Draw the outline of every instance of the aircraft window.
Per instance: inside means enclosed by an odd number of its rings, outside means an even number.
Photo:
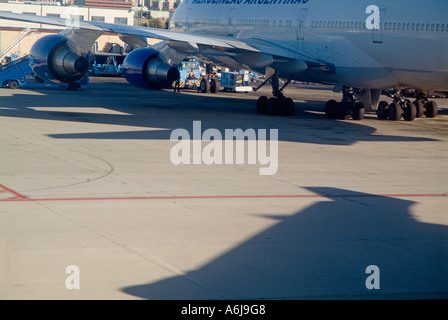
[[[397,26],[397,30],[401,30],[401,23],[398,23]]]
[[[397,26],[397,25],[395,22],[393,25],[393,30],[396,30]]]
[[[411,31],[414,31],[415,29],[415,23],[412,23],[411,27]]]
[[[354,26],[354,22],[351,22],[351,27],[353,30]]]
[[[441,26],[441,30],[442,32],[445,31],[445,24],[442,24]]]
[[[436,26],[436,31],[438,32],[440,30],[440,26],[438,23]]]
[[[420,31],[420,25],[418,22],[416,25],[416,31]]]
[[[431,31],[434,31],[435,27],[435,26],[433,23],[431,26]]]
[[[355,29],[358,29],[359,26],[358,22],[355,22]]]

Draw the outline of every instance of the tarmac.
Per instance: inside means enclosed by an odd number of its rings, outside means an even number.
[[[374,113],[368,113],[363,121],[324,119],[324,107],[327,100],[342,97],[325,86],[297,84],[287,87],[284,94],[294,99],[296,111],[292,117],[260,115],[255,110],[256,99],[262,94],[269,95],[270,88],[263,88],[257,93],[232,93],[202,94],[192,91],[147,91],[134,87],[121,78],[93,78],[87,91],[69,91],[62,89],[0,89],[0,299],[147,299],[156,300],[401,299],[448,299],[448,99],[436,99],[440,109],[438,118],[418,118],[414,122],[378,120]],[[259,143],[257,163],[249,163],[249,140],[244,143],[244,163],[173,164],[173,149],[180,143],[169,138],[176,129],[193,134],[193,121],[200,121],[201,130],[224,134],[227,129],[253,129],[257,133],[278,131],[278,170],[272,175],[261,175],[259,169],[267,166],[261,157]],[[198,146],[202,152],[212,145],[210,139],[196,140],[191,150]],[[271,159],[276,156],[272,138],[266,140]],[[264,140],[258,134],[256,143]]]

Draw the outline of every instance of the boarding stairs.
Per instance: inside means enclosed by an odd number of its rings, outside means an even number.
[[[13,41],[6,47],[0,52],[0,61],[2,61],[4,57],[9,55],[11,51],[15,49],[23,39],[29,35],[33,30],[32,28],[28,27],[24,29],[23,29]]]

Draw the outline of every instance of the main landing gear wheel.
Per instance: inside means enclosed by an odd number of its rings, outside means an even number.
[[[376,113],[378,118],[382,120],[386,120],[388,117],[388,111],[389,103],[385,101],[381,101],[378,106]]]
[[[420,93],[415,97],[418,99],[412,102],[412,104],[410,100],[404,98],[400,91],[392,95],[389,96],[394,98],[394,102],[390,104],[384,101],[381,101],[378,106],[377,115],[380,120],[388,119],[393,121],[397,121],[402,118],[406,121],[412,121],[416,118],[420,118],[424,115],[428,118],[433,118],[437,116],[438,110],[437,102],[428,100],[426,94]]]
[[[257,112],[260,114],[267,114],[268,112],[268,108],[269,100],[266,96],[262,96],[258,98],[257,103]]]
[[[402,116],[405,121],[413,121],[416,117],[417,113],[417,109],[415,105],[408,100],[406,100],[403,107],[402,108]]]
[[[417,110],[416,106],[408,100],[404,100],[406,101],[404,103],[394,102],[389,105],[387,110],[388,118],[389,120],[394,121],[398,121],[402,118],[406,121],[412,121],[416,118]]]
[[[402,117],[402,109],[399,103],[398,102],[394,102],[389,105],[388,112],[388,116],[389,120],[393,121],[397,121],[401,119]]]
[[[365,114],[365,108],[363,104],[359,102],[356,102],[352,108],[352,116],[353,120],[361,120],[364,118]]]
[[[275,97],[268,98],[265,96],[261,96],[257,101],[257,111],[259,114],[278,115],[291,116],[294,111],[294,104],[293,100],[289,98],[279,99]]]
[[[331,119],[336,119],[338,107],[338,102],[334,100],[329,100],[326,104],[325,108],[325,112],[326,118]]]
[[[365,115],[365,108],[363,104],[359,102],[353,103],[348,101],[338,102],[334,100],[329,100],[325,107],[325,114],[326,118],[331,119],[347,120],[351,118],[354,120],[362,120]]]
[[[438,106],[436,102],[434,101],[429,101],[425,104],[424,109],[424,115],[428,118],[433,118],[437,116],[438,110]]]
[[[270,81],[271,83],[273,93],[273,97],[269,98],[265,96],[259,97],[257,101],[257,112],[260,114],[277,115],[292,116],[294,112],[294,101],[290,98],[285,97],[281,91],[290,83],[289,79],[280,89],[278,73],[276,71],[273,75],[264,81],[262,85],[253,90],[256,91]]]
[[[416,109],[416,118],[419,118],[423,116],[424,114],[424,105],[422,101],[420,100],[416,100],[412,103],[415,105]]]
[[[351,118],[354,120],[362,120],[365,115],[365,106],[360,102],[356,100],[355,93],[352,88],[344,87],[342,91],[343,95],[342,101],[338,102],[334,100],[330,100],[326,103],[325,110],[325,114],[326,118],[331,119],[347,120]]]

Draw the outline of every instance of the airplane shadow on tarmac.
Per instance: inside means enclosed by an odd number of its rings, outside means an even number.
[[[12,117],[86,123],[91,123],[92,131],[83,133],[48,133],[47,135],[55,139],[92,139],[169,140],[172,129],[183,128],[192,133],[193,121],[201,120],[202,132],[208,128],[216,128],[224,135],[225,129],[279,129],[279,141],[285,141],[330,145],[350,145],[359,141],[394,141],[399,142],[414,141],[438,141],[427,137],[419,137],[419,131],[409,131],[401,136],[376,134],[376,128],[368,125],[368,121],[338,121],[326,119],[323,113],[325,102],[321,101],[295,102],[296,113],[291,117],[260,115],[256,113],[255,106],[256,100],[245,98],[230,98],[208,95],[175,94],[168,91],[146,91],[130,86],[121,85],[129,90],[120,89],[113,96],[109,96],[98,89],[84,92],[74,92],[63,90],[40,90],[38,95],[22,94],[18,93],[11,96],[2,96],[0,102],[0,117]],[[135,127],[135,130],[95,131],[95,124],[103,124]],[[111,110],[111,112],[85,112],[86,108],[94,110],[101,108]],[[67,107],[74,108],[69,111],[62,110]],[[148,130],[138,130],[138,128],[152,128]]]
[[[333,188],[313,187],[308,189],[323,197],[309,207],[293,215],[268,217],[279,221],[274,226],[258,234],[207,264],[196,270],[154,283],[132,285],[121,289],[124,293],[147,299],[189,300],[194,299],[322,299],[391,299],[448,298],[448,226],[417,222],[411,215],[410,208],[415,202],[391,197],[378,196]],[[378,266],[378,289],[367,289],[366,280],[372,274],[365,269],[372,265]],[[191,229],[195,226],[184,226]]]

